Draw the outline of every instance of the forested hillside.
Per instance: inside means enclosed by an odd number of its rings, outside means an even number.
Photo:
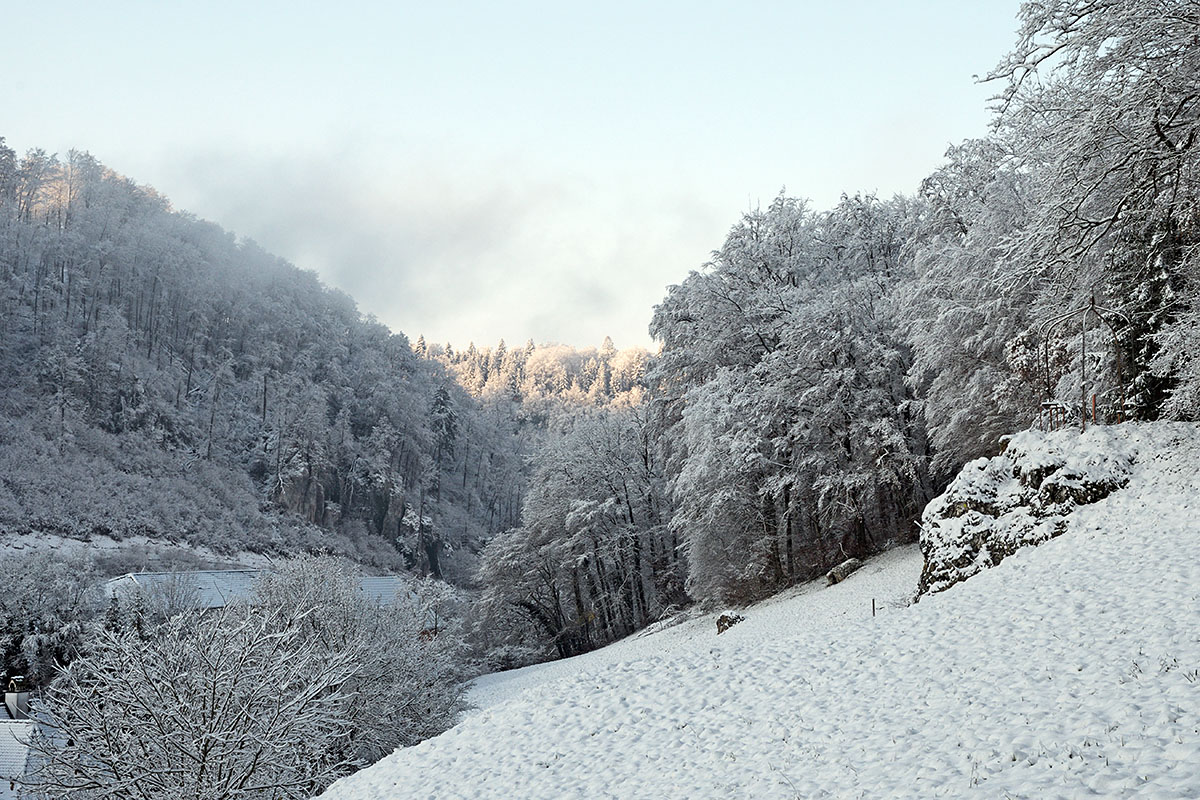
[[[20,158],[0,141],[0,412],[0,530],[6,536],[40,532],[75,538],[135,536],[204,545],[219,553],[330,550],[382,567],[413,569],[467,581],[479,543],[518,520],[522,465],[509,420],[489,414],[437,363],[414,354],[406,338],[359,314],[351,299],[247,241],[170,207],[163,197],[105,168],[90,155],[73,151],[63,160],[34,149]]]

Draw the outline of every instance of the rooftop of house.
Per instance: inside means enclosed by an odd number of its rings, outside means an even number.
[[[33,723],[28,721],[15,721],[7,719],[0,719],[0,800],[17,797],[13,780],[25,776],[29,755],[28,741],[33,732]]]

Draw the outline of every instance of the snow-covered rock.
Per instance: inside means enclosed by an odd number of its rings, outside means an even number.
[[[717,633],[720,634],[725,632],[737,624],[744,621],[745,617],[733,611],[726,611],[721,613],[717,616],[716,623]]]
[[[1128,425],[1117,427],[1091,427],[1085,434],[1071,429],[1054,432],[1027,431],[1014,436],[1000,456],[978,459],[966,465],[944,493],[927,505],[922,520],[920,542],[925,561],[917,596],[943,590],[995,565],[1022,547],[1039,544],[1066,531],[1066,519],[1079,506],[1095,503],[1127,484],[1140,446],[1154,449],[1153,427]]]
[[[449,732],[397,753],[329,788],[327,800],[542,798],[965,798],[1200,798],[1200,517],[1200,425],[1144,425],[1091,434],[1077,447],[1066,436],[1014,442],[1033,452],[1020,463],[1048,468],[1038,485],[1064,468],[1124,473],[1126,487],[1063,516],[1064,533],[1036,548],[1026,548],[953,588],[906,606],[922,565],[914,547],[894,550],[829,588],[820,580],[753,607],[745,620],[718,637],[712,616],[701,617],[579,657],[480,678],[471,696],[478,707]]]
[[[834,567],[825,575],[826,579],[827,585],[831,586],[844,580],[851,574],[862,567],[862,561],[856,558],[850,558]]]

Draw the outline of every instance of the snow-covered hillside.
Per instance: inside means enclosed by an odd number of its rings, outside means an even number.
[[[1021,549],[994,568],[908,608],[898,601],[914,592],[921,562],[913,549],[893,551],[833,588],[810,586],[746,611],[747,621],[718,637],[710,617],[623,642],[588,656],[480,679],[473,696],[480,707],[453,729],[333,785],[323,797],[333,800],[381,800],[388,798],[657,798],[1200,797],[1200,425],[1122,426],[1114,441],[1134,457],[1127,486],[1066,516],[1066,533],[1036,548]],[[872,597],[881,609],[871,618]]]

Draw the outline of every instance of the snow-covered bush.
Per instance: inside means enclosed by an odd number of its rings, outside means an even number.
[[[448,728],[461,705],[458,625],[444,613],[445,594],[419,582],[386,604],[362,592],[353,570],[330,558],[308,558],[285,564],[263,579],[254,602],[208,612],[183,612],[157,624],[148,616],[143,624],[105,625],[85,655],[66,668],[46,692],[39,711],[46,733],[36,744],[41,763],[31,788],[42,797],[172,799],[181,797],[308,798],[336,778],[369,764],[397,747],[411,744]]]
[[[94,572],[92,564],[82,557],[45,550],[34,550],[25,553],[5,556],[6,575],[0,601],[0,668],[8,675],[25,675],[34,686],[41,686],[49,681],[57,665],[69,663],[83,647],[88,623],[99,608],[97,593],[91,583]]]
[[[330,657],[346,652],[353,654],[355,669],[343,688],[348,698],[340,712],[352,728],[345,742],[345,760],[360,766],[369,764],[398,747],[411,745],[448,729],[462,705],[463,649],[461,628],[446,584],[418,580],[383,604],[363,594],[353,568],[333,558],[300,558],[283,565],[261,579],[256,591],[258,601],[269,607],[302,609],[307,612],[299,624],[309,647]]]
[[[303,626],[315,609],[241,606],[202,616],[182,614],[166,622],[145,639],[134,633],[101,632],[88,655],[71,663],[45,693],[36,712],[42,732],[33,744],[39,766],[31,776],[29,791],[42,798],[141,798],[145,800],[187,797],[306,798],[346,771],[345,745],[353,731],[343,709],[351,699],[347,684],[356,671],[355,651],[313,649]]]

